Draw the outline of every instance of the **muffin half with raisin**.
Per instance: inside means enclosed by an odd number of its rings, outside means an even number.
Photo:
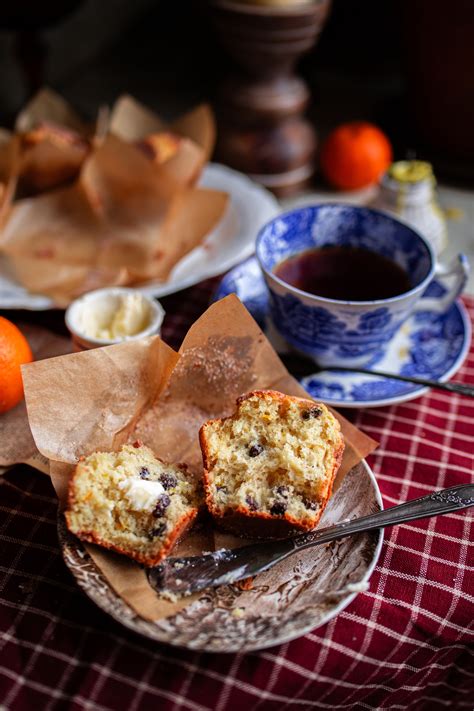
[[[117,452],[95,452],[79,461],[69,485],[68,508],[65,514],[68,528],[81,539],[95,543],[123,554],[147,566],[153,566],[166,556],[176,541],[193,522],[202,503],[202,496],[195,481],[186,471],[185,467],[167,464],[159,460],[148,447],[137,445],[125,445]]]
[[[344,443],[338,422],[325,405],[273,391],[254,391],[238,399],[236,412],[230,417],[208,421],[201,427],[200,436],[204,467],[204,482],[207,506],[220,526],[235,533],[249,537],[282,537],[298,531],[310,530],[317,525],[330,496],[334,479],[342,459]]]

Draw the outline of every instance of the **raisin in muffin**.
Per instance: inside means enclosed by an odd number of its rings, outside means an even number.
[[[232,416],[207,422],[200,429],[200,440],[204,465],[204,482],[207,506],[220,526],[235,533],[249,537],[284,536],[300,530],[310,530],[317,525],[331,493],[333,481],[342,459],[344,444],[338,421],[323,404],[270,391],[255,391],[237,399],[237,411]]]
[[[137,444],[124,446],[117,452],[94,452],[79,462],[69,485],[68,508],[65,515],[68,528],[81,539],[112,549],[148,566],[156,565],[169,551],[175,542],[194,521],[201,503],[201,497],[194,479],[187,474],[185,468],[164,463],[155,457],[151,449]]]

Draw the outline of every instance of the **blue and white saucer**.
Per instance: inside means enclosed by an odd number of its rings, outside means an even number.
[[[408,319],[391,343],[385,355],[373,367],[387,372],[442,381],[446,381],[459,369],[467,354],[471,339],[471,324],[463,304],[458,300],[443,315],[429,310],[418,312]],[[345,407],[365,407],[382,406],[399,403],[421,396],[429,388],[417,385],[369,375],[335,372],[321,372],[304,378],[300,382],[312,397],[334,406]],[[283,353],[289,350],[288,346],[273,326],[269,316],[268,293],[262,273],[255,257],[251,257],[225,275],[214,295],[214,301],[234,292],[253,316],[278,352]],[[425,295],[433,297],[443,294],[443,288],[434,281]]]

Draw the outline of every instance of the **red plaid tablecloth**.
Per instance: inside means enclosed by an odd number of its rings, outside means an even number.
[[[56,535],[56,499],[49,480],[26,467],[16,467],[1,479],[0,521],[0,710],[29,711],[39,709],[141,710],[146,709],[213,711],[234,710],[333,709],[403,709],[474,708],[474,647],[473,523],[472,512],[439,517],[387,530],[382,553],[367,592],[360,594],[335,620],[297,640],[259,653],[211,655],[184,651],[154,643],[126,630],[102,613],[80,591],[62,561]],[[434,489],[472,481],[474,450],[474,399],[432,391],[423,398],[396,406],[344,413],[381,444],[368,461],[376,473],[386,507],[424,494]],[[215,282],[209,282],[164,300],[168,315],[162,336],[176,348],[191,322],[204,310]],[[474,384],[474,348],[455,379]],[[474,316],[474,299],[465,302]]]

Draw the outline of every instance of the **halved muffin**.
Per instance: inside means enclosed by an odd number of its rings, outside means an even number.
[[[275,391],[254,391],[238,399],[236,412],[228,418],[211,420],[203,425],[200,431],[200,442],[203,455],[205,492],[207,506],[220,526],[235,533],[249,537],[275,537],[288,535],[299,530],[310,530],[317,525],[330,496],[334,479],[342,459],[344,443],[338,422],[325,405],[313,401],[285,395]]]
[[[77,466],[69,485],[68,509],[65,514],[68,528],[81,539],[112,549],[148,566],[156,565],[169,551],[177,540],[193,522],[202,503],[202,496],[194,479],[187,474],[185,467],[167,464],[156,458],[151,450],[138,444],[125,445],[117,452],[94,452],[80,461]]]

